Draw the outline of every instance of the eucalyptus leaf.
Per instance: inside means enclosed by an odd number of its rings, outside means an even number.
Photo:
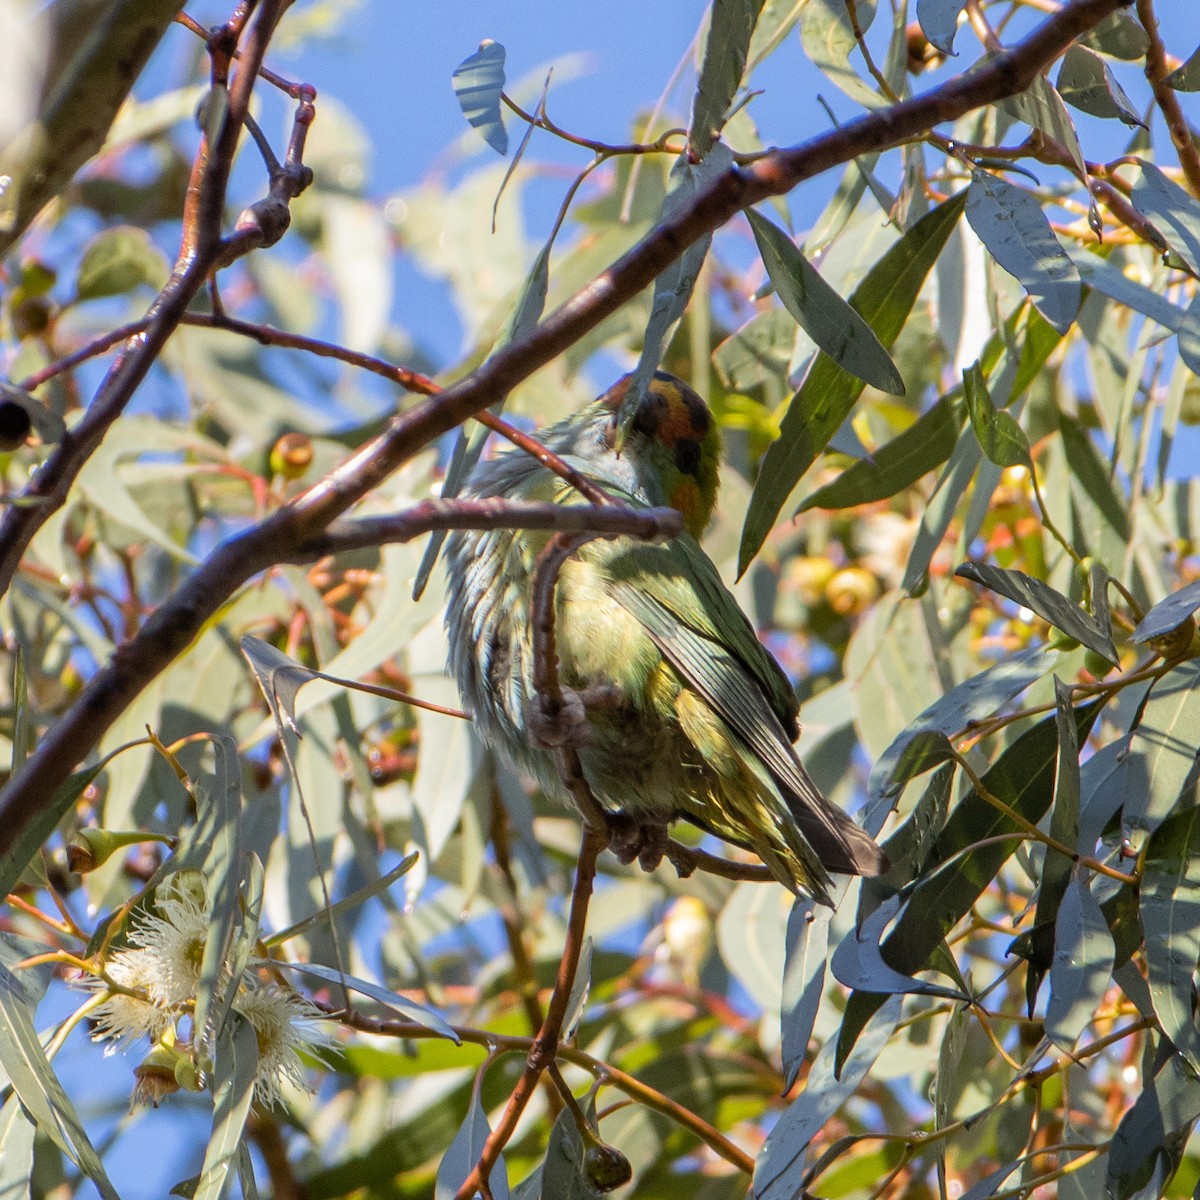
[[[482,42],[478,50],[460,63],[453,73],[452,80],[455,93],[466,119],[498,154],[506,155],[508,150],[508,137],[501,113],[501,95],[505,81],[505,47],[499,43],[491,40]]]
[[[1132,199],[1136,208],[1158,228],[1172,248],[1183,260],[1194,274],[1200,274],[1200,203],[1152,163],[1142,162],[1140,179],[1133,186]]]
[[[762,545],[790,493],[845,420],[862,390],[862,382],[825,356],[818,355],[782,421],[780,436],[764,457],[746,515],[738,557],[738,574],[744,573]],[[850,305],[863,317],[886,349],[891,346],[902,330],[928,274],[947,241],[966,203],[965,192],[949,199],[917,222],[868,272],[850,299]]]
[[[978,168],[973,172],[965,211],[968,222],[997,263],[1017,279],[1052,326],[1062,334],[1071,326],[1079,309],[1082,293],[1078,270],[1057,239],[1040,204],[1030,193]]]
[[[904,395],[904,383],[891,358],[872,329],[853,307],[845,302],[808,261],[785,232],[754,209],[748,209],[746,213],[767,271],[783,304],[819,348],[851,374],[883,391],[897,395]]]
[[[470,1107],[462,1125],[447,1149],[438,1168],[433,1200],[452,1200],[477,1164],[491,1130],[477,1091],[473,1089]],[[502,1154],[488,1177],[489,1189],[494,1200],[509,1200],[510,1194],[504,1160]]]
[[[704,54],[694,99],[688,137],[689,146],[697,161],[705,156],[719,136],[728,110],[741,83],[754,30],[765,0],[715,0],[711,10]]]
[[[931,44],[943,53],[949,55],[954,54],[953,46],[957,30],[959,17],[966,6],[968,0],[917,0],[916,16],[921,28]]]
[[[1119,661],[1119,656],[1112,642],[1111,635],[1102,628],[1095,618],[1044,582],[1017,570],[1009,570],[976,563],[966,563],[956,569],[956,575],[982,585],[1028,608],[1054,626],[1116,665]]]
[[[1074,877],[1067,886],[1056,915],[1054,956],[1050,971],[1050,993],[1045,1020],[1046,1035],[1059,1047],[1069,1052],[1100,1008],[1111,981],[1115,953],[1112,936],[1100,906],[1085,883]]]
[[[1057,91],[1067,103],[1088,114],[1102,118],[1117,119],[1127,125],[1144,127],[1143,121],[1109,67],[1100,56],[1080,45],[1074,45],[1067,51],[1062,60],[1057,81]]]

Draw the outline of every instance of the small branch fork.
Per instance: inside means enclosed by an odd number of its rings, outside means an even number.
[[[94,677],[0,794],[0,855],[8,851],[29,823],[143,688],[185,650],[207,621],[244,583],[326,534],[333,522],[430,442],[491,405],[578,340],[647,286],[693,242],[715,230],[744,208],[789,190],[853,158],[919,139],[935,126],[1021,91],[1078,37],[1129,0],[1072,0],[1021,41],[977,70],[910,100],[874,112],[790,148],[776,150],[745,166],[733,166],[532,331],[497,352],[473,374],[397,416],[389,427],[298,498],[217,548]],[[125,406],[193,298],[217,266],[282,234],[279,199],[296,195],[307,181],[300,159],[313,108],[311,88],[301,98],[286,162],[268,200],[246,212],[228,241],[220,237],[221,211],[232,157],[267,43],[289,0],[246,0],[237,20],[221,28],[211,41],[215,92],[228,96],[228,107],[211,139],[206,134],[189,187],[184,244],[174,274],[153,306],[144,330],[129,340],[84,416],[45,463],[28,490],[33,504],[11,506],[0,520],[0,590],[8,586],[34,534],[64,502],[80,469]],[[223,81],[241,32],[241,15],[253,10],[237,69],[226,92]]]

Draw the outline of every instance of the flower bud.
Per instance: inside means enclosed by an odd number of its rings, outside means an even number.
[[[632,1177],[632,1167],[623,1153],[614,1147],[596,1141],[587,1147],[584,1156],[584,1174],[588,1184],[595,1190],[603,1193],[611,1191],[629,1182]]]

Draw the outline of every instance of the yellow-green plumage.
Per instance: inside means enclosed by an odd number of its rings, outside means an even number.
[[[719,440],[715,424],[701,398],[679,381],[660,372],[653,381],[620,454],[614,450],[613,419],[628,378],[578,415],[543,432],[544,443],[614,494],[640,505],[674,505],[684,514],[689,531],[665,544],[647,544],[628,537],[591,541],[563,565],[556,592],[556,629],[560,683],[587,701],[587,738],[578,751],[588,784],[600,805],[653,828],[680,817],[757,854],[785,887],[826,900],[830,872],[876,874],[886,864],[873,840],[821,796],[794,754],[797,702],[787,679],[762,644],[697,541],[715,502]],[[551,755],[530,742],[529,729],[537,718],[529,605],[534,565],[548,534],[504,531],[454,534],[448,546],[450,653],[460,687],[482,735],[553,794],[565,795]],[[478,468],[468,494],[578,504],[576,491],[526,455],[514,451]]]

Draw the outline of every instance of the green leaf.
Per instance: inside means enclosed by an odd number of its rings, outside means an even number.
[[[452,1200],[477,1164],[491,1130],[481,1104],[478,1089],[474,1089],[466,1118],[443,1156],[437,1172],[434,1200]],[[510,1193],[504,1159],[502,1154],[487,1179],[494,1200],[509,1200]]]
[[[834,909],[817,905],[810,899],[796,899],[788,916],[781,1013],[781,1050],[787,1090],[792,1087],[805,1060],[824,988],[830,922]]]
[[[213,1077],[214,1106],[212,1132],[205,1149],[204,1160],[193,1200],[220,1200],[226,1191],[232,1169],[236,1164],[246,1122],[249,1116],[258,1061],[258,1042],[254,1028],[248,1019],[237,1013],[217,1037]]]
[[[1090,436],[1075,419],[1060,410],[1059,425],[1068,467],[1071,495],[1080,511],[1080,522],[1086,546],[1100,558],[1099,552],[1104,544],[1128,543],[1130,526],[1124,497],[1115,481],[1112,469],[1102,461]]]
[[[129,226],[121,226],[100,232],[85,248],[76,280],[76,298],[82,301],[128,293],[143,284],[158,290],[167,280],[169,268],[161,251],[154,245],[146,231]]]
[[[387,891],[394,882],[409,872],[419,859],[419,854],[414,851],[406,856],[399,864],[375,880],[329,906],[263,939],[263,944],[270,949],[279,945],[360,906],[368,900]]]
[[[967,407],[973,429],[984,453],[991,462],[1000,467],[1021,465],[1032,467],[1029,445],[1023,430],[1009,412],[997,410],[992,400],[980,363],[976,363],[963,371],[963,384]]]
[[[329,983],[355,991],[367,996],[397,1013],[406,1020],[422,1025],[459,1044],[461,1040],[452,1027],[437,1013],[423,1005],[382,986],[319,964],[285,962],[272,959],[270,963],[271,969],[284,969],[315,977]]]
[[[712,362],[723,383],[730,389],[746,391],[774,378],[781,378],[786,374],[795,341],[795,321],[783,308],[773,307],[757,314],[717,346],[712,355]]]
[[[1079,272],[1084,284],[1122,305],[1151,318],[1165,328],[1176,331],[1182,326],[1186,312],[1161,294],[1131,279],[1104,257],[1084,247],[1073,247],[1067,250]]]
[[[1071,688],[1055,676],[1055,710],[1058,735],[1058,749],[1054,801],[1051,817],[1050,835],[1062,844],[1074,848],[1079,843],[1081,783],[1079,761],[1079,749],[1073,712]],[[1044,859],[1034,925],[1051,924],[1056,920],[1059,905],[1071,879],[1073,860],[1048,847]]]
[[[564,1109],[555,1121],[549,1137],[539,1190],[530,1194],[532,1200],[536,1197],[542,1200],[598,1200],[606,1193],[594,1189],[588,1181],[584,1169],[585,1147],[574,1117],[570,1110]]]
[[[102,1160],[92,1144],[70,1099],[57,1078],[40,1042],[32,1020],[35,997],[26,981],[0,962],[0,1063],[24,1109],[39,1129],[93,1181],[104,1200],[120,1200],[107,1175]]]
[[[1074,45],[1064,54],[1057,81],[1057,90],[1066,102],[1081,111],[1100,118],[1118,119],[1126,125],[1144,127],[1143,121],[1109,67],[1100,56],[1080,45]]]
[[[505,81],[505,47],[497,42],[485,39],[476,52],[459,64],[451,77],[454,90],[463,113],[470,125],[478,130],[490,146],[499,154],[506,155],[508,148],[508,135],[502,118],[500,97]]]
[[[967,913],[1020,843],[1020,826],[972,789],[958,803],[936,840],[924,872],[900,918],[882,946],[884,961],[908,976],[926,968],[947,935]],[[1039,822],[1051,804],[1058,744],[1055,718],[1042,720],[1015,740],[981,778],[986,790],[1030,822]],[[837,1043],[839,1062],[846,1062],[867,1022],[880,1009],[881,996],[854,991],[848,1001]],[[1094,704],[1075,711],[1080,740],[1085,739],[1100,709]],[[953,859],[950,869],[938,869]]]
[[[0,1200],[30,1200],[30,1183],[34,1161],[34,1147],[36,1128],[33,1122],[26,1114],[17,1095],[13,1092],[0,1109]]]
[[[802,1091],[773,1126],[757,1157],[753,1179],[754,1200],[790,1200],[801,1192],[805,1164],[803,1151],[858,1087],[892,1035],[901,1012],[903,997],[897,995],[889,997],[873,996],[878,1002],[864,1025],[863,1035],[853,1053],[843,1061],[839,1072],[835,1063],[835,1040],[831,1038],[826,1041],[811,1068]]]
[[[1018,280],[1050,324],[1062,334],[1071,327],[1079,308],[1083,294],[1078,271],[1057,239],[1040,204],[1030,193],[986,172],[976,169],[967,192],[966,215],[968,222],[998,264]]]
[[[1168,75],[1165,80],[1167,85],[1178,91],[1189,92],[1200,91],[1200,47],[1198,47],[1182,65]]]
[[[38,110],[24,130],[11,131],[0,153],[0,175],[9,181],[0,198],[0,254],[5,256],[42,208],[62,191],[78,170],[101,149],[118,113],[151,54],[170,27],[183,5],[179,0],[113,0],[101,10],[83,3],[59,3],[47,29],[54,27],[53,45],[37,51],[39,62],[43,52],[59,58],[47,60],[49,69]]]
[[[1119,10],[1103,20],[1084,36],[1083,41],[1100,52],[1125,61],[1136,61],[1144,56],[1149,45],[1149,38],[1141,24],[1128,12]]]
[[[1193,976],[1200,953],[1200,812],[1193,806],[1169,818],[1152,834],[1146,846],[1140,894],[1140,913],[1145,935],[1146,966],[1151,997],[1164,1033],[1195,1070],[1200,1070],[1200,1036],[1194,1016],[1196,989]]]
[[[1173,249],[1195,274],[1200,274],[1200,204],[1184,189],[1151,163],[1141,162],[1141,178],[1133,185],[1132,198],[1135,207],[1156,226]]]
[[[751,40],[764,0],[715,0],[712,6],[703,60],[694,100],[688,136],[689,147],[696,160],[703,159],[719,136],[728,110],[741,84]]]
[[[1164,1045],[1152,1079],[1144,1080],[1142,1093],[1121,1119],[1112,1140],[1104,1193],[1115,1200],[1130,1200],[1134,1197],[1156,1197],[1164,1194],[1167,1181],[1174,1173],[1192,1125],[1200,1115],[1200,1081],[1179,1055],[1174,1054]]]
[[[858,43],[846,0],[810,0],[801,15],[801,38],[804,49],[809,58],[833,82],[854,100],[869,108],[882,107],[886,100],[860,77],[851,65],[850,56],[857,48]],[[876,0],[856,0],[855,12],[860,30],[865,34],[875,17]]]
[[[1155,685],[1132,736],[1130,752],[1122,765],[1135,774],[1129,781],[1123,812],[1123,829],[1134,850],[1140,851],[1147,838],[1165,821],[1185,794],[1185,787],[1194,771],[1197,754],[1197,731],[1200,727],[1200,661],[1192,660],[1174,669]]]
[[[896,970],[883,960],[880,945],[880,938],[885,928],[896,916],[903,904],[902,898],[897,894],[882,903],[842,939],[836,948],[829,964],[830,971],[838,981],[849,988],[871,993],[894,994],[924,994],[966,1001],[966,997],[957,989],[914,978]]]
[[[865,385],[826,356],[818,355],[783,419],[780,437],[765,454],[746,515],[739,551],[738,574],[743,574],[761,547],[790,493],[845,420]],[[921,219],[871,268],[850,299],[850,305],[865,319],[885,348],[890,347],[902,330],[928,274],[954,228],[966,202],[966,193],[957,194]]]
[[[910,486],[949,457],[957,442],[962,425],[962,408],[956,395],[944,396],[902,433],[872,452],[871,457],[855,463],[835,479],[809,494],[799,505],[797,514],[814,508],[841,509],[889,498]]]
[[[618,414],[618,446],[622,444],[651,379],[658,368],[670,334],[685,312],[712,240],[709,234],[691,244],[680,257],[668,266],[655,280],[650,316],[645,329],[641,354]],[[663,202],[660,219],[665,221],[690,202],[719,175],[734,165],[732,151],[722,143],[715,143],[699,164],[692,163],[684,152],[672,167],[668,192]]]
[[[1180,356],[1189,369],[1196,375],[1200,375],[1200,295],[1193,298],[1183,315],[1178,331],[1178,347]]]
[[[966,5],[967,0],[917,0],[916,17],[929,42],[944,54],[954,55],[953,45],[957,31],[959,17]]]
[[[904,383],[890,356],[866,321],[829,285],[808,261],[785,232],[753,208],[745,211],[767,271],[783,304],[819,348],[851,374],[885,392],[896,395],[904,395]]]
[[[1100,1007],[1110,984],[1114,959],[1114,944],[1103,912],[1086,884],[1080,878],[1072,878],[1056,913],[1054,957],[1050,972],[1050,993],[1045,1020],[1046,1035],[1060,1048],[1070,1051]]]
[[[1162,637],[1172,632],[1187,620],[1200,606],[1200,580],[1189,584],[1168,596],[1150,609],[1136,627],[1130,640],[1137,644],[1142,644],[1152,639]]]
[[[956,570],[955,575],[980,584],[1026,607],[1072,638],[1098,653],[1115,665],[1119,663],[1119,656],[1108,633],[1103,630],[1095,618],[1044,582],[1019,571],[993,567],[985,564],[965,563]]]

